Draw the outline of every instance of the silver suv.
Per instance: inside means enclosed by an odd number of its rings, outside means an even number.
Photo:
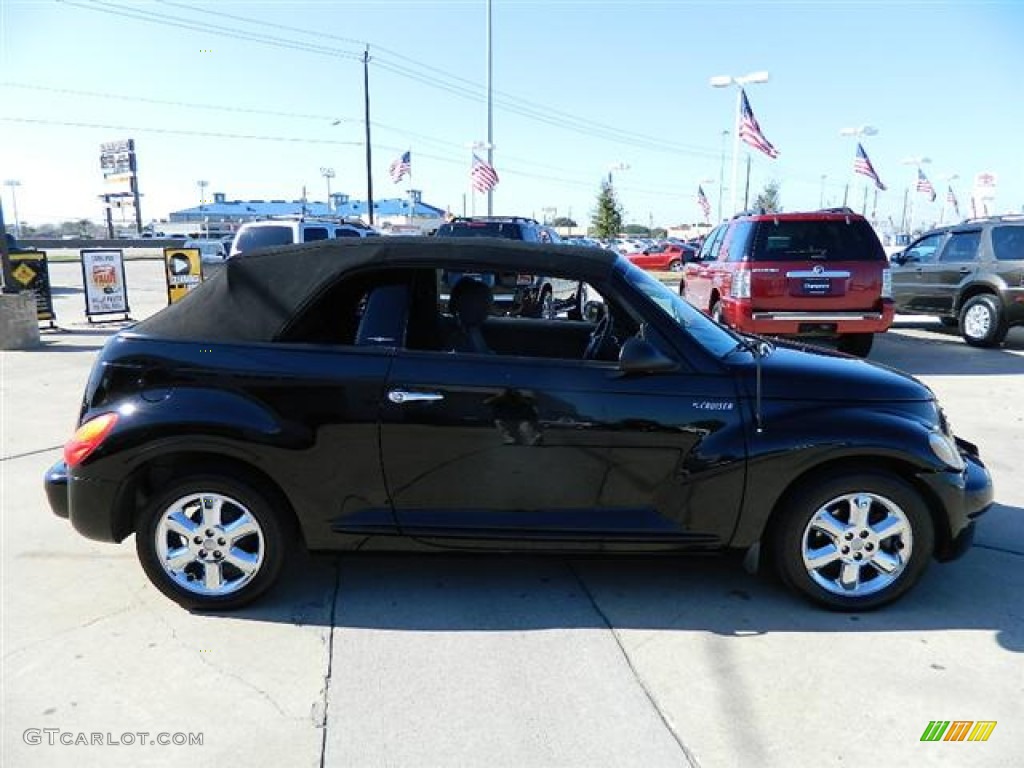
[[[246,255],[257,249],[285,245],[339,238],[365,237],[377,234],[376,231],[362,225],[349,222],[341,223],[335,221],[306,218],[276,218],[244,223],[239,229],[232,242],[229,258],[234,258]]]
[[[904,250],[892,256],[893,297],[898,313],[937,315],[944,325],[958,328],[968,345],[993,348],[1003,342],[1010,327],[1024,324],[1024,216],[999,216],[967,220],[960,224],[930,231],[915,240]]]

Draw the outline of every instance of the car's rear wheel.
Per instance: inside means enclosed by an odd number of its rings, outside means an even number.
[[[962,307],[959,318],[959,327],[962,336],[969,345],[981,347],[994,347],[1002,343],[1007,335],[1008,329],[1002,308],[997,298],[989,294],[981,294],[970,298]]]
[[[713,320],[721,325],[726,325],[721,300],[716,300],[712,305],[709,313],[712,320]]]
[[[774,561],[784,582],[812,601],[833,609],[854,611],[872,609],[896,600],[920,579],[932,555],[934,547],[934,528],[930,515],[918,493],[902,479],[884,472],[858,471],[836,473],[807,484],[783,501],[772,542]]]
[[[854,334],[845,334],[839,337],[837,347],[841,352],[860,357],[868,357],[873,345],[874,334],[870,333],[856,333]]]
[[[157,589],[186,608],[204,610],[231,610],[249,603],[272,585],[280,573],[290,539],[289,530],[272,508],[267,495],[254,486],[228,477],[210,474],[189,476],[176,481],[155,495],[141,512],[136,524],[136,549],[144,571]]]
[[[683,268],[683,264],[681,260],[674,259],[668,263],[668,271],[675,272],[681,272]]]

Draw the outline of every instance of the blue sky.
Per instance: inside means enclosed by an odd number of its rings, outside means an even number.
[[[1024,210],[1024,98],[1024,2],[604,2],[493,0],[494,158],[501,181],[494,194],[495,213],[542,216],[545,208],[587,222],[602,178],[614,164],[629,164],[614,179],[628,222],[668,225],[700,219],[695,193],[701,181],[716,213],[725,130],[733,131],[735,90],[710,88],[710,76],[768,70],[771,80],[747,92],[765,135],[781,152],[778,160],[752,153],[751,189],[777,179],[787,211],[842,202],[844,185],[851,183],[849,202],[860,209],[867,179],[851,173],[856,140],[838,135],[841,128],[871,124],[879,131],[863,142],[889,192],[878,194],[878,214],[900,220],[905,190],[917,171],[900,161],[917,155],[932,158],[924,170],[940,193],[933,205],[911,190],[917,220],[937,220],[949,175],[965,213],[974,174],[993,171],[999,179],[994,209]],[[424,201],[459,212],[474,205],[468,193],[469,143],[485,139],[485,0],[334,2],[145,2],[125,0],[0,0],[0,178],[17,180],[19,219],[30,223],[100,216],[99,143],[133,137],[138,149],[145,221],[199,203],[198,179],[233,199],[298,199],[305,184],[310,200],[326,197],[321,167],[335,168],[334,190],[365,200],[361,52],[369,43],[375,198],[402,196],[409,187],[423,189]],[[394,186],[386,174],[389,163],[405,148],[412,151],[413,179]],[[725,147],[725,187],[730,186],[731,135]],[[11,188],[2,188],[5,212],[11,218]]]

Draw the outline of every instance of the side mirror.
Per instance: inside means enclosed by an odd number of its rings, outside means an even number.
[[[902,251],[894,253],[890,257],[890,262],[894,264],[901,265],[906,264],[906,253]]]
[[[677,368],[676,362],[667,357],[646,340],[638,337],[630,337],[622,346],[619,357],[619,370],[626,374],[645,374],[671,371]]]

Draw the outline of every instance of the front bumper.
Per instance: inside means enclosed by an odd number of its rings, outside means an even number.
[[[966,441],[955,438],[966,466],[962,472],[951,472],[935,473],[920,477],[938,499],[946,515],[949,526],[947,539],[938,538],[935,556],[940,561],[948,561],[960,557],[969,549],[974,537],[975,520],[990,508],[994,500],[994,490],[990,474],[980,458],[977,447]]]

